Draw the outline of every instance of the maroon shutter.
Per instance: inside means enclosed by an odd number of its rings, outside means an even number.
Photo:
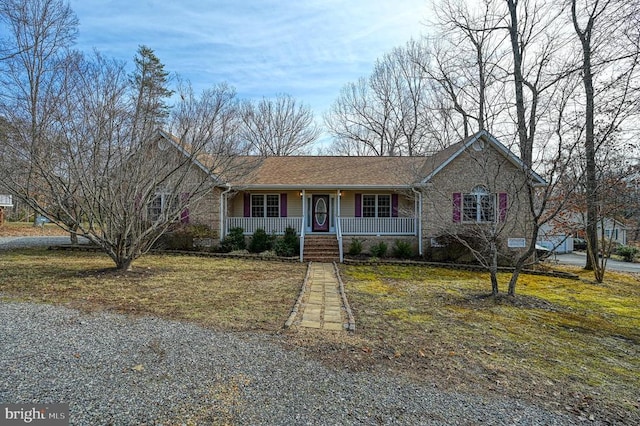
[[[190,208],[186,207],[182,210],[180,217],[180,222],[183,224],[189,224],[190,222],[190,214],[189,209]],[[181,203],[185,204],[189,200],[190,194],[188,193],[182,193],[181,196]]]
[[[287,194],[285,193],[281,193],[280,196],[280,217],[287,217]]]
[[[505,221],[507,212],[508,200],[508,194],[506,193],[499,193],[499,221],[501,222]]]
[[[250,217],[251,215],[251,201],[250,194],[245,192],[244,195],[244,217]]]
[[[453,222],[455,223],[459,223],[461,222],[462,212],[462,194],[460,193],[453,193]]]
[[[393,217],[398,217],[398,204],[399,200],[398,198],[398,194],[392,194],[391,199],[392,207],[392,212],[391,210],[392,216]]]
[[[361,217],[362,211],[362,194],[356,193],[355,196],[355,217]]]

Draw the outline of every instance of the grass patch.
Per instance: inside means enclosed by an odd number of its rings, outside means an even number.
[[[354,312],[359,336],[367,347],[365,352],[371,363],[386,359],[420,377],[429,377],[444,384],[474,391],[482,389],[524,398],[543,400],[550,407],[563,411],[568,410],[587,417],[593,413],[598,417],[626,422],[640,420],[637,391],[640,387],[640,280],[634,275],[609,272],[605,283],[597,284],[585,279],[580,281],[529,275],[520,276],[517,298],[490,297],[489,274],[427,267],[382,266],[343,266],[342,271],[350,303]],[[500,288],[506,289],[510,275],[499,275]]]
[[[67,236],[70,234],[56,225],[51,223],[46,224],[42,227],[34,226],[33,222],[5,222],[0,225],[0,237],[12,237],[35,236]]]
[[[306,272],[306,265],[289,263],[156,255],[145,256],[135,262],[133,272],[121,272],[114,270],[112,261],[103,253],[55,252],[39,249],[4,252],[0,257],[0,295],[5,299],[61,304],[88,311],[105,309],[128,313],[149,314],[171,319],[192,321],[212,328],[230,330],[276,330],[283,326],[297,297]]]

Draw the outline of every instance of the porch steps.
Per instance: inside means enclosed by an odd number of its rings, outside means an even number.
[[[306,235],[304,240],[303,261],[328,262],[339,261],[339,249],[338,242],[335,235]]]

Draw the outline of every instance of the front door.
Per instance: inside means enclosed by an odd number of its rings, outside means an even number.
[[[330,220],[329,216],[330,212],[329,205],[329,195],[312,195],[312,231],[317,232],[328,232],[330,226],[329,224]]]

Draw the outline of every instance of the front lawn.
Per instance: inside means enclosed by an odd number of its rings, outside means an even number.
[[[488,274],[426,267],[378,266],[343,266],[342,270],[349,299],[356,319],[357,333],[362,340],[358,358],[365,363],[387,363],[419,378],[433,380],[440,384],[470,391],[485,391],[544,401],[550,408],[570,411],[586,419],[590,417],[632,423],[639,420],[640,358],[640,280],[634,276],[609,272],[605,284],[590,283],[585,272],[581,281],[529,275],[520,276],[517,299],[488,297],[490,287]],[[500,282],[505,289],[509,276],[501,275]]]
[[[580,281],[529,275],[521,276],[516,300],[488,297],[490,287],[488,274],[419,266],[340,266],[348,297],[356,320],[355,334],[290,328],[278,342],[338,368],[398,374],[446,389],[491,395],[506,395],[540,404],[550,409],[613,423],[640,424],[640,278],[608,271],[603,285],[592,282],[590,273],[573,270],[581,275]],[[282,328],[298,295],[307,269],[305,264],[190,256],[148,255],[134,262],[132,272],[115,272],[111,260],[102,253],[26,250],[0,252],[0,299],[61,304],[87,311],[106,310],[189,321],[220,330],[263,330],[271,333]],[[508,275],[500,275],[501,288],[506,287]]]
[[[134,262],[132,272],[118,272],[113,269],[113,263],[105,254],[97,253],[48,251],[43,249],[0,252],[0,297],[13,300],[24,300],[60,304],[84,310],[113,310],[119,312],[156,315],[166,318],[191,321],[217,329],[234,330],[276,330],[282,328],[298,296],[306,271],[306,265],[294,263],[154,255],[148,255]]]

